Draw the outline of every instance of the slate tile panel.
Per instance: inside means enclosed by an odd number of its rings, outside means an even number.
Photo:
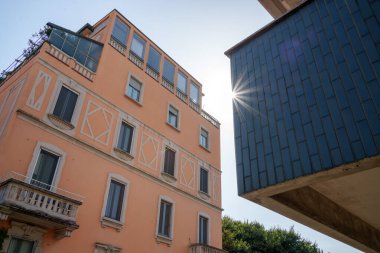
[[[244,103],[233,102],[238,189],[239,194],[262,188],[296,178],[380,154],[380,1],[332,0],[311,0],[305,5],[273,26],[268,30],[242,46],[231,55],[231,72],[233,89],[239,91],[251,91],[242,98]]]

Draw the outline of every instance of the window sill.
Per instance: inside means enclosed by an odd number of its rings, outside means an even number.
[[[200,144],[199,145],[200,147],[206,151],[210,153],[211,153],[211,150],[210,149],[205,147]]]
[[[172,125],[168,122],[165,123],[169,126],[170,126],[170,127],[178,132],[181,132],[180,129]]]
[[[130,100],[137,105],[141,107],[143,106],[141,102],[139,101],[137,101],[129,96],[125,94],[125,98],[126,97]]]
[[[130,161],[130,160],[134,159],[134,156],[127,152],[123,150],[116,147],[114,147],[114,151],[117,157],[119,157],[121,159]]]
[[[70,130],[74,129],[74,125],[67,121],[63,120],[57,116],[52,114],[48,114],[47,116],[51,123],[58,128],[59,128],[63,130]]]
[[[122,222],[115,220],[112,219],[107,217],[102,217],[101,221],[102,227],[108,227],[115,228],[119,233],[123,227],[124,224]]]
[[[202,191],[198,191],[198,194],[200,197],[201,198],[204,200],[210,200],[210,195],[209,194]]]
[[[173,242],[172,238],[167,237],[162,235],[156,235],[156,242],[159,243],[163,243],[167,245],[167,246],[171,246],[172,242]]]
[[[162,171],[161,174],[162,178],[169,183],[173,184],[174,183],[177,181],[177,178],[175,177],[174,176]]]

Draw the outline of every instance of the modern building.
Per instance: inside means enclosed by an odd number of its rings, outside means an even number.
[[[166,252],[185,253],[222,252],[221,210],[220,123],[202,109],[202,85],[121,14],[117,10],[113,10],[94,25],[85,24],[77,33],[48,22],[41,40],[2,74],[0,88],[0,228],[7,236],[3,240],[1,252],[14,253],[40,253],[93,252],[97,253],[138,252]]]
[[[232,88],[235,93],[234,106],[234,121],[238,190],[239,195],[301,223],[366,252],[380,252],[380,69],[380,1],[350,0],[311,0],[305,1],[277,0],[261,2],[276,19],[226,52],[231,61]]]

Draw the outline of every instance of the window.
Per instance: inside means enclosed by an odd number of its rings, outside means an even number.
[[[134,78],[132,77],[130,77],[129,83],[127,91],[127,95],[134,100],[138,102],[140,101],[140,96],[142,84]]]
[[[200,103],[199,102],[199,89],[197,85],[192,82],[191,81],[190,90],[190,97],[191,101],[195,103],[196,104]]]
[[[209,147],[209,145],[208,132],[202,128],[201,127],[200,141],[200,145],[205,148],[208,149]]]
[[[178,71],[178,72],[177,89],[183,93],[183,94],[187,94],[187,78],[182,72]]]
[[[63,31],[63,30],[53,27],[52,31],[49,37],[49,42],[59,49],[66,53],[69,56],[74,58],[78,62],[94,72],[96,71],[99,60],[102,50],[103,46],[86,38],[80,37],[75,34]]]
[[[131,51],[137,56],[141,59],[144,59],[145,43],[145,41],[140,37],[136,34],[134,34],[133,37],[131,45]]]
[[[168,119],[168,123],[172,126],[176,128],[178,128],[178,115],[179,113],[177,109],[172,106],[169,106]]]
[[[158,235],[159,235],[171,238],[172,236],[171,228],[172,216],[172,208],[173,204],[164,200],[161,199],[160,206],[159,218]]]
[[[163,78],[167,81],[172,84],[174,83],[174,78],[175,66],[169,61],[165,58],[164,61]]]
[[[78,98],[78,94],[75,93],[67,88],[63,86],[62,85],[59,95],[54,109],[53,114],[54,115],[67,122],[71,122],[76,103]]]
[[[12,237],[8,248],[7,253],[32,253],[33,251],[34,246],[34,242],[32,241],[20,239],[21,238]]]
[[[38,158],[34,171],[32,175],[31,184],[38,186],[45,189],[50,190],[51,186],[53,183],[54,177],[56,173],[58,162],[60,157],[47,151],[41,148]]]
[[[209,219],[203,216],[199,216],[199,230],[198,234],[199,236],[198,240],[200,244],[203,244],[208,245],[208,223]]]
[[[96,27],[92,33],[91,37],[92,36],[94,35],[101,30],[108,24],[109,20],[107,18],[106,20],[102,22]]]
[[[164,167],[163,171],[167,174],[174,176],[175,174],[175,151],[169,148],[166,148],[165,150]]]
[[[201,167],[200,170],[200,191],[204,193],[207,193],[208,195],[208,171],[205,169]]]
[[[133,137],[134,127],[124,122],[122,122],[120,130],[119,138],[118,143],[118,148],[128,153],[131,153],[132,139]]]
[[[115,39],[124,46],[126,47],[127,43],[127,40],[129,32],[129,27],[123,22],[118,18],[116,18],[112,33],[112,37]]]
[[[105,216],[114,220],[120,221],[121,220],[121,216],[123,204],[125,185],[114,180],[111,180],[108,192],[107,205],[106,204]]]
[[[159,73],[160,69],[160,66],[161,54],[152,47],[149,48],[148,60],[147,65],[158,73]]]

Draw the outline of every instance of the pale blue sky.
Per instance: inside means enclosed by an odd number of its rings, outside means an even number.
[[[256,0],[153,0],[149,1],[113,0],[104,1],[96,0],[75,1],[71,0],[0,0],[2,34],[0,44],[0,71],[7,67],[11,62],[21,54],[32,34],[44,26],[47,22],[51,22],[71,30],[76,31],[86,23],[93,24],[113,9],[117,9],[152,40],[203,84],[204,100],[204,109],[217,118],[222,123],[221,132],[222,182],[224,215],[228,215],[236,219],[244,220],[257,221],[268,227],[278,226],[282,228],[288,228],[292,226],[304,237],[312,241],[316,241],[324,251],[333,253],[337,252],[354,253],[359,251],[255,204],[237,196],[232,118],[232,110],[229,59],[224,55],[225,51],[272,20],[272,19]]]

